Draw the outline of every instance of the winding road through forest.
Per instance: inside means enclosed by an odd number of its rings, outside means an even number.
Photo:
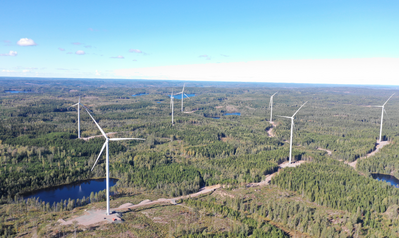
[[[370,157],[374,155],[381,149],[386,145],[390,144],[390,141],[383,141],[381,142],[377,142],[376,145],[377,143],[376,149],[369,153],[365,156],[358,159],[350,163],[344,162],[346,163],[355,169],[356,169],[357,160],[358,161],[362,159]]]

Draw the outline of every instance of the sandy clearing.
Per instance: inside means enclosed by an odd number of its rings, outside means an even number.
[[[117,213],[111,214],[107,217],[105,210],[88,210],[90,211],[86,211],[84,215],[71,219],[67,221],[63,221],[61,218],[58,222],[62,225],[69,225],[73,224],[74,221],[77,221],[79,225],[83,225],[85,226],[92,225],[98,223],[104,222],[111,223],[115,221],[121,221],[121,219]]]
[[[193,110],[189,112],[182,112],[188,114],[190,113],[193,113],[199,110],[197,109],[195,110]]]
[[[106,222],[111,223],[117,221],[121,221],[120,215],[117,213],[112,213],[115,212],[120,211],[120,212],[142,207],[161,203],[165,203],[176,204],[176,200],[189,198],[190,197],[196,197],[207,193],[212,192],[221,187],[218,183],[218,185],[210,186],[202,188],[199,192],[193,194],[172,198],[169,199],[161,198],[155,201],[148,200],[148,199],[144,200],[138,204],[134,205],[130,203],[123,204],[117,208],[110,209],[111,213],[108,217],[105,210],[94,210],[86,211],[84,215],[65,221],[61,219],[57,221],[62,225],[68,225],[73,224],[74,221],[77,221],[79,225],[87,226],[102,222]]]
[[[227,112],[237,112],[238,110],[235,106],[231,105],[227,105],[226,108]]]
[[[272,120],[270,123],[273,127],[268,129],[267,132],[269,137],[275,137],[275,133],[274,135],[273,128],[277,127],[276,126],[276,125]]]

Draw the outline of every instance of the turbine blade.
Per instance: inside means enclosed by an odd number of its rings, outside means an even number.
[[[395,93],[393,93],[383,105],[384,107],[385,105],[392,97]]]
[[[272,97],[278,93],[278,91],[274,93],[271,97]]]
[[[93,113],[92,110],[91,110],[84,105],[82,104],[80,104],[81,106],[90,111]]]
[[[184,93],[185,83],[184,83],[182,91],[182,93]]]
[[[293,114],[292,118],[293,117],[299,112],[299,111],[307,102],[307,101]]]
[[[70,108],[78,105],[80,103],[75,103],[77,104],[74,104],[66,108]]]
[[[87,112],[94,122],[99,129],[101,133],[102,133],[105,138],[108,138],[105,133],[101,128],[97,122],[95,120],[90,113],[87,108],[85,108]]]
[[[385,112],[386,116],[388,116],[387,112],[386,111],[384,107],[383,111]]]
[[[184,95],[188,98],[190,97],[185,94]]]
[[[144,140],[146,139],[138,138],[111,138],[108,140],[112,141],[116,141],[131,140]]]
[[[94,168],[102,153],[105,147],[107,142],[106,141],[103,145],[101,150],[99,154],[97,159],[96,160],[91,170],[92,172]]]

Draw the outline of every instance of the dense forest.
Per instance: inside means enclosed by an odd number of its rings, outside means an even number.
[[[214,194],[196,199],[183,199],[181,203],[197,212],[189,212],[198,222],[198,227],[184,228],[170,225],[169,235],[179,237],[290,237],[289,231],[312,237],[398,237],[399,221],[395,215],[399,204],[399,189],[372,178],[371,173],[391,174],[399,178],[399,165],[397,144],[399,109],[398,96],[394,96],[385,107],[388,115],[384,117],[383,139],[390,143],[373,156],[363,158],[376,149],[380,126],[381,109],[370,106],[383,104],[396,88],[348,87],[282,87],[265,84],[225,84],[187,83],[186,93],[196,95],[184,100],[184,113],[180,111],[180,100],[175,98],[174,125],[171,124],[170,94],[172,87],[176,91],[182,87],[182,82],[114,80],[19,79],[1,78],[0,83],[0,211],[18,207],[31,207],[39,217],[47,213],[61,214],[104,201],[105,194],[101,192],[84,199],[47,204],[37,200],[23,200],[25,194],[36,190],[93,178],[105,178],[105,158],[101,156],[98,166],[91,170],[104,141],[88,114],[82,108],[80,112],[82,140],[77,138],[77,107],[71,107],[81,96],[81,101],[91,112],[93,116],[110,137],[146,138],[145,141],[110,142],[110,176],[119,180],[115,188],[122,199],[138,196],[176,197],[198,192],[202,187],[220,184],[226,193],[236,193],[235,198]],[[296,116],[293,143],[293,159],[304,162],[301,166],[282,169],[281,165],[289,159],[290,121],[277,116],[291,116],[305,101],[309,101]],[[259,197],[253,188],[246,188],[249,183],[258,183],[273,174],[271,184],[260,190],[292,194],[287,197],[266,199]],[[0,216],[0,237],[19,233],[21,229],[15,228],[17,213]],[[216,218],[227,221],[225,231],[220,231],[202,226],[199,217],[211,220]],[[269,96],[276,92],[273,110],[275,127],[270,123]],[[357,160],[356,169],[346,164]],[[333,217],[333,211],[340,213],[340,218]],[[237,112],[241,115],[225,115]],[[147,220],[150,227],[156,225]]]

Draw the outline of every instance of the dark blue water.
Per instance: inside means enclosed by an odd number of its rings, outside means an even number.
[[[134,97],[138,96],[149,95],[148,93],[138,93],[140,94],[131,95]]]
[[[188,94],[184,95],[184,98],[193,97],[196,95],[194,94]],[[174,98],[177,99],[182,99],[182,95],[180,94],[178,95],[174,95]],[[171,95],[168,96],[171,97]]]
[[[57,187],[42,189],[22,196],[26,199],[27,198],[39,197],[40,200],[51,203],[55,202],[60,202],[61,200],[76,199],[82,199],[84,195],[86,198],[90,196],[91,192],[97,193],[98,192],[106,189],[106,179],[94,179],[90,180],[87,180],[71,184],[58,186]],[[110,179],[110,187],[114,186],[118,180],[116,179]]]
[[[156,103],[160,103],[162,102],[158,102]]]
[[[372,174],[372,177],[377,180],[380,181],[384,181],[395,187],[399,188],[399,180],[395,177],[391,175],[379,174]]]
[[[21,91],[9,90],[5,90],[5,93],[29,93],[29,91]]]
[[[242,114],[238,112],[233,112],[235,113],[226,113],[223,115],[232,115],[239,116]]]
[[[220,119],[220,117],[211,117],[214,119]]]

